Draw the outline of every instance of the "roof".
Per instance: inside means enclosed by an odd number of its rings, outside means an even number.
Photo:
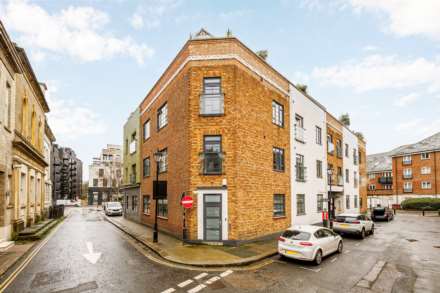
[[[392,154],[392,156],[401,156],[407,154],[425,152],[429,151],[440,150],[440,132],[437,133],[431,136],[413,144],[407,145],[403,147],[397,151]]]
[[[375,172],[387,171],[392,170],[392,156],[408,146],[409,145],[404,145],[396,148],[388,152],[373,154],[367,156],[367,171],[368,173]]]
[[[289,227],[288,230],[298,230],[306,232],[313,233],[318,230],[323,228],[322,226],[308,225],[296,225]]]

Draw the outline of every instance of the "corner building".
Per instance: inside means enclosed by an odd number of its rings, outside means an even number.
[[[214,38],[202,29],[195,37],[187,42],[141,103],[141,124],[143,136],[141,149],[142,165],[141,191],[142,199],[141,222],[151,226],[154,222],[155,201],[152,199],[156,168],[160,169],[159,179],[168,181],[168,198],[158,200],[158,225],[160,230],[181,237],[183,226],[183,208],[180,204],[181,195],[185,192],[194,198],[194,206],[186,212],[188,239],[195,242],[224,242],[235,243],[279,232],[291,224],[290,180],[290,133],[289,82],[268,64],[234,37]],[[167,158],[156,165],[154,154],[159,149]]]

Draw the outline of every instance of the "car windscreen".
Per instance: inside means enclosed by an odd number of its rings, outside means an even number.
[[[358,218],[357,217],[349,216],[337,216],[336,218],[336,222],[339,222],[344,223],[344,222],[348,223],[353,222],[358,220]]]
[[[302,231],[296,230],[286,230],[282,235],[282,237],[294,240],[309,240],[311,235],[310,233]]]
[[[118,202],[114,202],[116,203],[109,203],[108,202],[107,207],[112,208],[121,208],[121,204]]]
[[[385,214],[385,210],[384,208],[380,209],[382,208],[377,208],[373,210],[373,214],[376,215],[383,215]]]

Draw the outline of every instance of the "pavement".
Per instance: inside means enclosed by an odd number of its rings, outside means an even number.
[[[440,292],[440,217],[425,217],[409,214],[397,215],[394,221],[376,223],[376,233],[363,240],[353,237],[344,237],[344,253],[327,256],[319,267],[305,262],[282,259],[277,256],[270,257],[257,265],[217,268],[189,267],[166,261],[112,224],[98,211],[78,208],[45,239],[46,242],[10,283],[4,292],[151,292],[165,293],[268,292],[350,292],[356,293],[387,292],[391,293],[410,292]]]
[[[178,264],[203,267],[239,266],[251,264],[277,254],[277,238],[257,241],[237,246],[205,245],[201,244],[190,245],[192,244],[185,244],[178,239],[163,233],[159,233],[158,239],[158,243],[153,243],[153,230],[147,226],[136,223],[121,216],[117,217],[111,217],[105,216],[108,221],[126,233],[152,250],[166,260]]]

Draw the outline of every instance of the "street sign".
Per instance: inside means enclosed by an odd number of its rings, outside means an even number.
[[[192,208],[193,204],[193,198],[190,196],[184,196],[181,201],[182,206],[187,209]]]

